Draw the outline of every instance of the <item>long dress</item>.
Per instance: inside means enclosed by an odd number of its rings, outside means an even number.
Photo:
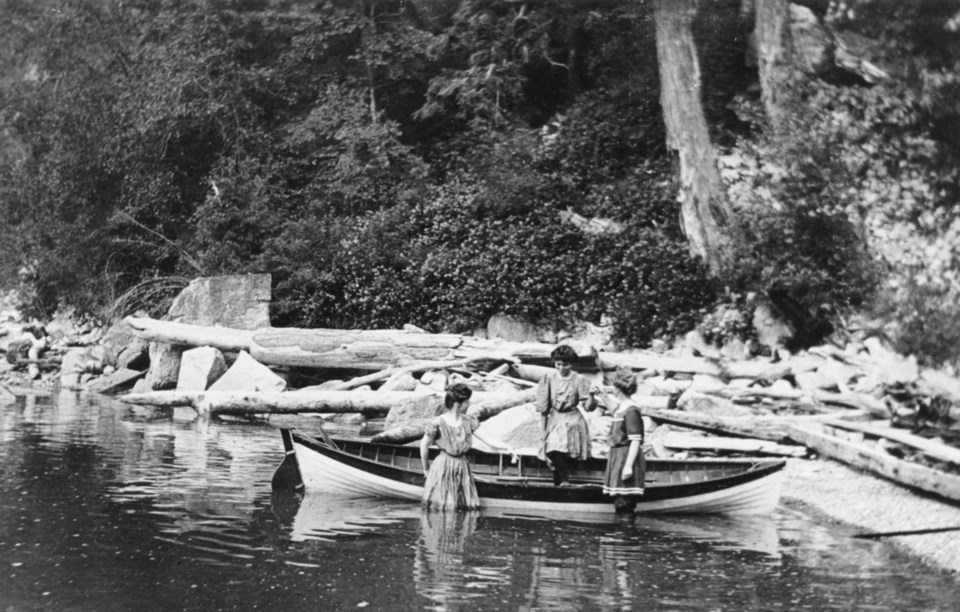
[[[585,460],[590,457],[590,436],[587,424],[577,407],[581,401],[589,399],[590,381],[574,371],[565,379],[554,371],[543,376],[537,387],[536,407],[539,413],[546,418],[545,438],[540,453],[541,459],[545,459],[550,452],[561,452],[574,459]]]
[[[642,416],[639,408],[631,402],[624,402],[614,414],[608,439],[610,450],[604,478],[603,492],[610,496],[643,495],[644,489],[645,461],[642,450],[644,431]],[[639,442],[641,446],[633,466],[633,475],[627,480],[622,479],[622,471],[628,457],[630,445],[634,441]]]
[[[464,455],[471,447],[473,431],[478,427],[479,423],[475,417],[463,414],[460,427],[450,425],[443,417],[439,416],[432,420],[425,429],[425,435],[431,438],[441,451],[430,465],[424,487],[423,502],[424,508],[439,510],[470,509],[480,508],[480,501],[468,462]]]

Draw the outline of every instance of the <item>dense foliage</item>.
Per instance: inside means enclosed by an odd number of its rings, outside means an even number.
[[[754,69],[743,65],[748,28],[734,1],[704,7],[697,25],[712,136],[722,148],[723,175],[742,221],[737,268],[712,280],[690,255],[679,222],[661,112],[651,3],[608,0],[509,2],[505,0],[207,0],[203,2],[4,0],[0,34],[7,43],[0,58],[0,285],[18,286],[27,311],[41,316],[64,304],[101,315],[114,305],[160,307],[179,277],[265,271],[274,274],[274,324],[339,327],[394,327],[410,322],[432,330],[472,331],[497,311],[556,322],[613,317],[620,340],[632,346],[689,330],[722,295],[781,292],[805,311],[839,312],[873,302],[877,286],[885,312],[905,322],[918,343],[937,332],[913,333],[922,325],[957,326],[957,321],[931,319],[932,306],[958,298],[955,156],[959,76],[947,35],[935,46],[916,24],[932,18],[942,29],[950,14],[935,15],[874,0],[830,6],[833,25],[900,45],[913,44],[911,75],[873,87],[819,81],[798,94],[797,135],[790,145],[765,139]],[[617,222],[621,233],[590,233],[569,222],[570,213]],[[879,227],[910,250],[898,259],[871,228]],[[150,304],[137,303],[130,292],[147,287]],[[884,25],[878,17],[893,9],[902,19]],[[940,255],[921,257],[929,237]],[[941,347],[911,347],[947,359]]]

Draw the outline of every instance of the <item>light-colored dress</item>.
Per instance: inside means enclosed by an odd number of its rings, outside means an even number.
[[[480,501],[468,462],[464,455],[471,447],[473,433],[480,423],[474,416],[462,415],[460,427],[451,426],[443,417],[439,416],[432,420],[425,429],[425,435],[432,439],[441,452],[431,462],[424,486],[423,502],[424,508],[439,510],[470,509],[480,508]]]
[[[644,438],[644,428],[640,408],[631,402],[623,402],[614,414],[608,439],[610,450],[604,479],[603,492],[610,496],[643,495],[644,489],[645,461],[642,450]],[[630,445],[635,441],[641,446],[633,466],[633,475],[627,480],[622,480],[622,471],[628,457]]]
[[[540,452],[541,459],[546,459],[546,454],[555,451],[562,452],[575,459],[586,460],[590,455],[590,436],[587,424],[577,407],[580,402],[590,398],[590,383],[587,378],[575,372],[564,378],[554,371],[542,376],[537,388],[536,407],[541,415],[546,417],[545,439]]]

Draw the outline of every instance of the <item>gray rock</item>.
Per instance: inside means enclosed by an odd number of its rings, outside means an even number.
[[[209,386],[223,375],[227,370],[226,362],[221,351],[212,347],[198,347],[184,351],[181,357],[177,383],[177,390],[192,390],[201,391],[206,390]]]
[[[398,372],[388,378],[379,389],[382,391],[412,391],[417,387],[418,383],[411,373],[407,372]]]
[[[217,380],[209,387],[209,391],[247,391],[276,392],[283,391],[286,387],[286,381],[266,366],[258,362],[245,351],[241,351],[233,365]]]
[[[444,404],[444,394],[440,392],[432,392],[426,390],[414,401],[391,407],[385,420],[385,431],[396,427],[407,426],[422,427],[441,412]]]
[[[88,348],[75,348],[67,351],[62,358],[60,372],[60,383],[62,389],[81,389],[84,375],[92,373],[99,373],[103,368],[103,362]]]
[[[149,347],[150,367],[145,380],[149,390],[157,390],[172,389],[176,387],[179,374],[181,356],[186,347],[159,342],[151,342]]]
[[[199,325],[216,325],[238,329],[258,329],[270,326],[269,307],[271,300],[271,274],[254,274],[231,276],[205,277],[194,279],[175,299],[168,312],[168,319],[175,321]]]
[[[503,442],[522,454],[537,454],[540,444],[540,423],[541,419],[533,403],[522,405],[507,409],[483,422],[477,430],[480,435],[486,439]],[[474,446],[487,452],[500,450],[488,447],[475,438]]]
[[[116,393],[130,388],[145,375],[145,371],[139,371],[127,369],[120,369],[84,384],[83,389],[90,392],[106,394]]]
[[[790,21],[789,26],[793,49],[798,66],[807,74],[816,75],[824,73],[833,66],[833,62],[835,42],[830,34],[823,26],[818,18],[809,8],[795,4],[790,4]]]
[[[132,328],[122,320],[110,327],[103,336],[101,344],[105,352],[104,357],[104,364],[120,368],[139,370],[146,369],[149,364],[149,342],[136,336]]]

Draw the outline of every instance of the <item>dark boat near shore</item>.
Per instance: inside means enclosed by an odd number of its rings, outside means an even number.
[[[772,512],[778,502],[784,476],[785,461],[779,460],[719,459],[677,460],[647,459],[645,494],[635,498],[638,513],[677,514],[701,513],[724,514],[762,514]],[[295,457],[300,479],[307,492],[325,492],[358,497],[379,497],[421,501],[424,480],[418,447],[374,443],[362,440],[329,438],[321,429],[319,439],[295,430],[281,429],[287,457]],[[571,486],[555,487],[550,471],[537,457],[524,456],[514,465],[509,455],[474,451],[467,453],[483,508],[537,511],[548,509],[559,514],[598,514],[615,512],[611,497],[603,494],[601,485],[605,464],[604,459],[589,459],[572,474]]]

